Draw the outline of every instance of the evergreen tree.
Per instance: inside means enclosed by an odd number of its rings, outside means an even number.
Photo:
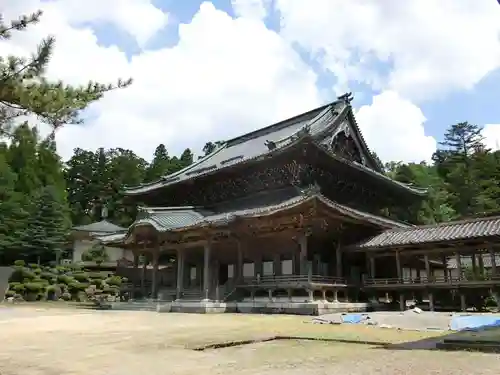
[[[37,144],[37,148],[36,173],[37,171],[38,179],[42,186],[52,186],[56,187],[63,197],[66,197],[66,185],[64,175],[62,162],[56,150],[56,144],[54,135],[51,135]]]
[[[444,141],[439,144],[444,147],[444,151],[435,156],[435,160],[441,159],[442,163],[440,167],[442,171],[446,171],[443,176],[450,192],[450,203],[454,209],[459,215],[465,218],[485,209],[477,198],[481,190],[474,178],[474,155],[476,152],[484,149],[483,140],[480,127],[476,125],[466,122],[462,122],[451,126],[446,132],[444,136]]]
[[[25,238],[24,233],[27,217],[27,213],[23,207],[22,194],[15,192],[16,176],[10,168],[4,154],[0,153],[0,264],[10,264],[17,259],[19,253],[23,246],[23,241]]]
[[[17,176],[16,187],[16,191],[22,194],[27,198],[42,185],[37,170],[37,151],[38,135],[35,128],[30,128],[28,123],[24,123],[15,129],[8,152],[9,158],[9,163],[12,170]]]
[[[166,148],[164,144],[160,144],[155,150],[153,159],[147,170],[145,178],[146,182],[156,181],[161,178],[161,177],[170,173],[171,161]]]
[[[45,72],[53,51],[55,40],[51,36],[41,41],[35,54],[29,59],[12,56],[4,56],[0,58],[0,135],[10,133],[14,120],[26,115],[36,115],[44,122],[51,125],[54,130],[66,123],[80,123],[79,113],[91,103],[101,98],[106,91],[128,86],[132,80],[120,81],[115,85],[104,85],[99,83],[89,82],[86,86],[76,87],[65,85],[61,82],[49,82],[45,77]],[[7,24],[0,18],[0,39],[8,39],[13,32],[23,31],[31,24],[38,23],[43,12],[39,11],[30,15],[25,15]]]
[[[180,167],[183,168],[188,166],[192,164],[193,163],[193,159],[194,157],[192,151],[188,148],[189,149],[185,149],[183,153],[181,155],[179,160],[180,162]]]
[[[204,146],[202,150],[204,152],[204,156],[206,156],[210,154],[216,150],[216,149],[224,144],[224,141],[218,141],[214,142],[207,142]]]
[[[29,243],[26,249],[25,254],[29,261],[46,262],[57,259],[62,252],[65,246],[71,225],[68,216],[67,208],[56,187],[51,186],[47,186],[42,188],[33,198],[34,202],[32,211],[29,218],[26,233],[27,237],[25,242]]]

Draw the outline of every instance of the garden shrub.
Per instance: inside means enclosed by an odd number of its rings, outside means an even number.
[[[105,280],[108,285],[120,286],[122,283],[122,279],[118,276],[114,276],[110,277]]]
[[[70,301],[71,299],[71,294],[67,292],[65,292],[61,294],[61,299],[65,301]]]
[[[6,290],[5,297],[5,298],[14,297],[16,293],[12,290],[8,290],[7,292]]]
[[[86,273],[80,272],[82,273],[77,273],[73,274],[73,278],[78,281],[81,282],[88,282],[89,278],[89,275]]]
[[[23,260],[17,260],[14,262],[14,266],[20,267],[24,267],[26,264],[27,263]]]

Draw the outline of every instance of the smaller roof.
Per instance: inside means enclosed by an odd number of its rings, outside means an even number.
[[[84,225],[76,226],[71,229],[74,231],[78,231],[91,232],[92,235],[95,235],[105,233],[112,233],[122,231],[126,231],[127,229],[114,224],[106,220],[101,220],[101,221],[88,224]]]
[[[500,236],[500,215],[493,217],[487,217],[448,222],[433,225],[419,226],[403,229],[394,229],[388,230],[356,246],[361,249],[376,248],[385,248],[406,245],[414,245],[447,241],[469,240],[496,236]]]
[[[105,243],[116,243],[122,240],[126,240],[130,233],[135,227],[148,225],[153,227],[159,232],[177,232],[197,228],[213,226],[218,227],[225,226],[238,219],[272,215],[280,211],[293,208],[308,202],[316,201],[341,214],[382,228],[405,228],[409,225],[382,217],[364,212],[342,205],[330,200],[318,192],[315,192],[310,189],[306,189],[301,194],[284,199],[278,203],[264,205],[256,207],[239,209],[220,213],[216,213],[194,207],[175,207],[153,208],[141,208],[141,217],[129,227],[128,233],[99,237],[99,240]]]

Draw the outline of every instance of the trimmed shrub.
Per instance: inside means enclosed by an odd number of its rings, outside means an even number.
[[[14,261],[14,266],[20,267],[24,267],[26,264],[27,263],[23,260],[18,260]]]
[[[16,295],[15,291],[11,290],[7,290],[9,291],[6,291],[5,296],[5,298],[14,297]]]
[[[67,292],[63,292],[65,293],[62,293],[61,298],[62,300],[66,301],[70,301],[71,299],[71,294]]]
[[[87,273],[83,273],[83,272],[81,273],[77,273],[73,274],[73,278],[78,281],[81,282],[88,282],[89,280],[89,275]]]
[[[114,276],[110,277],[105,280],[108,285],[119,286],[122,284],[122,279],[118,276]]]
[[[44,285],[39,283],[31,282],[30,283],[24,284],[25,288],[28,293],[37,293],[43,290],[44,290]]]

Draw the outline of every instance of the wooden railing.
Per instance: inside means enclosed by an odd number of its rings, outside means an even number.
[[[241,284],[243,286],[260,286],[264,287],[269,286],[275,286],[295,284],[310,284],[339,285],[345,285],[346,283],[345,279],[336,277],[325,276],[317,275],[281,275],[277,276],[271,275],[259,276],[261,277],[244,278]]]
[[[486,276],[481,278],[475,279],[468,278],[464,277],[434,277],[408,278],[366,278],[363,283],[368,286],[373,285],[397,285],[420,284],[459,284],[489,282],[493,282],[498,281],[500,284],[500,275],[496,276]]]

